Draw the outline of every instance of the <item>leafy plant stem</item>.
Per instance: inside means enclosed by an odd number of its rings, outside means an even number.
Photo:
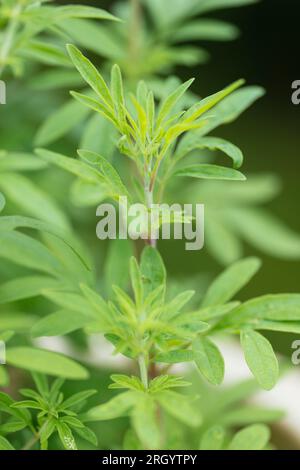
[[[43,425],[39,431],[40,432],[35,432],[37,431],[33,430],[34,434],[28,442],[23,446],[22,450],[30,450],[34,445],[40,438],[40,434],[43,428],[47,425],[48,421],[46,421]]]
[[[13,45],[14,38],[18,28],[19,24],[19,19],[22,8],[19,2],[14,8],[11,13],[11,18],[8,23],[7,28],[4,34],[4,37],[0,51],[0,77],[5,69],[5,61],[8,56],[11,49]]]

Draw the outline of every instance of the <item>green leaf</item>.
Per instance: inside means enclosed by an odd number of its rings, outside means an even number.
[[[241,330],[241,343],[247,364],[256,379],[262,388],[269,390],[273,388],[278,380],[279,372],[278,362],[276,356],[270,343],[264,336],[250,329]]]
[[[244,181],[246,178],[242,173],[236,170],[230,168],[209,164],[196,164],[181,168],[174,172],[174,176],[187,177],[199,178],[203,179],[226,180]]]
[[[4,151],[4,152],[0,151],[0,169],[1,173],[3,172],[26,171],[34,171],[43,169],[47,168],[47,163],[43,162],[37,158],[33,155],[28,153],[18,152],[8,152]]]
[[[0,450],[15,450],[14,448],[6,438],[2,436],[0,436]]]
[[[16,278],[12,280],[6,282],[0,285],[0,304],[12,302],[17,300],[24,299],[37,296],[41,294],[42,290],[46,288],[53,288],[53,289],[61,287],[61,283],[54,279],[50,277],[42,276],[25,276],[27,277]]]
[[[94,152],[101,153],[109,162],[112,159],[115,148],[117,138],[117,134],[115,129],[113,125],[107,119],[102,116],[96,115],[93,114],[86,125],[82,135],[80,143],[79,148],[83,149],[87,149]]]
[[[243,252],[241,243],[238,237],[233,233],[228,225],[219,220],[218,214],[216,215],[212,214],[206,218],[205,229],[205,239],[207,248],[216,259],[223,265],[228,265],[237,261],[241,257]]]
[[[169,303],[165,305],[164,312],[164,319],[171,320],[179,315],[180,312],[185,306],[192,298],[195,294],[195,291],[185,291],[175,296]]]
[[[28,313],[15,312],[9,311],[6,313],[1,311],[0,320],[0,330],[4,331],[9,330],[16,331],[21,330],[27,331],[31,327],[36,320],[36,317]]]
[[[108,109],[100,102],[86,95],[72,91],[70,93],[73,98],[74,98],[82,104],[87,107],[97,112],[111,122],[114,126],[118,127],[118,124],[113,114],[110,109]]]
[[[229,209],[226,217],[233,227],[235,232],[242,236],[245,240],[256,248],[275,257],[285,259],[300,259],[300,236],[285,225],[279,220],[271,215],[263,209],[253,209],[248,207],[240,209],[240,208]]]
[[[50,420],[45,421],[40,429],[39,433],[40,437],[41,444],[42,448],[43,448],[47,447],[46,444],[51,435],[55,432],[56,426],[56,420],[53,418],[48,419]]]
[[[11,173],[5,173],[0,176],[0,187],[5,193],[7,198],[11,200],[30,215],[46,221],[67,230],[71,229],[69,223],[66,217],[52,198],[45,192],[27,178],[19,174]]]
[[[204,298],[202,305],[204,307],[225,303],[233,297],[238,291],[244,287],[257,272],[261,265],[261,262],[258,258],[252,257],[237,262],[230,267],[221,274],[217,278],[210,286]]]
[[[233,438],[228,447],[228,450],[263,450],[266,446],[270,438],[270,432],[268,428],[263,425],[257,424],[248,427],[238,432]]]
[[[87,162],[95,166],[100,172],[103,177],[105,182],[107,186],[107,191],[114,199],[119,200],[119,197],[124,196],[128,197],[130,200],[130,196],[119,175],[115,169],[105,158],[98,154],[94,152],[87,150],[78,150],[78,153],[81,158]]]
[[[171,415],[183,423],[191,427],[196,427],[200,426],[202,422],[202,418],[196,407],[191,403],[191,397],[182,395],[176,392],[168,390],[164,390],[166,391],[158,392],[155,396],[162,407]]]
[[[300,334],[300,322],[282,322],[276,321],[276,322],[260,320],[254,319],[253,321],[249,320],[249,326],[254,329],[257,330],[273,331],[277,331],[289,333],[293,333]]]
[[[131,282],[134,293],[136,303],[139,308],[142,305],[144,293],[142,275],[140,269],[136,260],[134,257],[131,257],[130,262],[130,272]]]
[[[112,286],[116,285],[123,289],[127,289],[129,282],[129,276],[128,267],[133,248],[131,241],[127,240],[118,240],[112,240],[109,245],[108,250],[107,258],[106,258],[104,271],[105,275],[105,280],[106,290],[109,295],[113,294],[112,293]]]
[[[179,150],[182,146],[186,146],[190,138],[194,138],[194,135],[203,136],[207,134],[220,125],[230,123],[236,119],[249,107],[258,99],[263,96],[265,92],[263,88],[255,86],[247,87],[235,91],[224,99],[214,107],[213,114],[201,128],[195,132],[189,132],[182,140],[179,146]]]
[[[192,347],[195,357],[195,362],[198,368],[201,373],[206,379],[214,385],[219,385],[222,383],[224,376],[224,360],[219,350],[215,344],[208,338],[204,337],[197,337],[193,342]]]
[[[222,305],[215,305],[208,307],[202,308],[197,311],[185,314],[188,319],[188,317],[191,319],[196,318],[202,321],[206,321],[222,317],[228,314],[232,311],[238,306],[240,305],[240,302],[236,301],[238,302],[230,302],[226,304]]]
[[[151,292],[161,285],[164,285],[166,281],[166,270],[162,259],[157,249],[150,247],[145,247],[142,253],[140,268],[143,279],[144,291],[146,296]]]
[[[253,320],[261,320],[259,319],[274,321],[300,321],[300,294],[272,294],[255,298],[248,301],[236,308],[228,318],[228,324],[241,324]]]
[[[207,97],[197,103],[193,106],[184,114],[183,118],[183,122],[188,122],[190,123],[195,121],[201,117],[201,116],[212,108],[226,97],[232,93],[246,82],[242,79],[236,81],[222,90]]]
[[[257,2],[259,0],[202,0],[202,1],[196,8],[197,13],[203,14],[204,13],[219,9],[223,9],[243,6],[246,5],[250,5]]]
[[[63,445],[66,450],[77,450],[77,446],[73,435],[72,432],[67,424],[61,421],[57,421],[56,426],[60,439]]]
[[[109,90],[103,78],[94,66],[75,46],[71,45],[67,45],[67,49],[72,61],[79,72],[83,78],[102,100],[109,108],[113,108],[113,101]]]
[[[67,408],[71,408],[78,404],[79,403],[86,400],[97,392],[97,390],[84,390],[86,391],[79,392],[66,399],[61,405],[61,407],[65,409]]]
[[[92,168],[88,165],[78,160],[44,149],[36,149],[36,154],[48,162],[54,164],[67,171],[83,179],[92,183],[103,183],[103,178],[99,172]]]
[[[182,84],[163,101],[160,108],[157,118],[156,126],[159,127],[163,122],[169,115],[176,104],[185,93],[191,85],[195,79],[191,79]]]
[[[225,426],[235,427],[253,424],[260,422],[266,423],[279,421],[284,417],[285,413],[277,409],[263,408],[247,404],[247,408],[243,405],[235,409],[224,412],[226,413],[220,418],[220,423]]]
[[[43,64],[50,65],[55,65],[65,67],[69,67],[72,65],[69,59],[64,50],[60,47],[53,44],[47,43],[42,41],[33,40],[26,42],[26,46],[25,44],[20,51],[20,55]]]
[[[56,275],[60,269],[60,265],[48,249],[43,246],[40,242],[22,233],[11,231],[2,231],[0,226],[0,257],[7,259],[11,262],[30,268]]]
[[[56,304],[65,309],[81,313],[91,317],[92,320],[97,318],[86,299],[79,294],[75,293],[68,292],[60,290],[57,291],[48,289],[43,291],[43,295],[48,298]]]
[[[124,115],[125,101],[124,97],[123,82],[120,67],[116,64],[112,67],[111,74],[111,91],[113,102],[114,100],[116,110],[120,121],[123,122],[124,120]]]
[[[124,53],[123,42],[119,40],[113,29],[98,23],[89,20],[74,19],[70,20],[65,20],[60,22],[60,26],[75,43],[86,49],[94,52],[102,57],[115,61],[122,59]]]
[[[147,449],[156,449],[160,448],[161,444],[161,433],[157,418],[157,405],[154,399],[149,394],[143,393],[139,393],[138,399],[133,411],[132,417],[132,421],[133,427],[138,437],[143,444]]]
[[[91,271],[89,257],[86,253],[86,250],[83,249],[81,243],[71,234],[67,232],[61,230],[60,228],[45,222],[35,219],[27,217],[17,216],[7,216],[0,218],[0,233],[3,233],[13,231],[18,228],[28,228],[46,233],[54,236],[65,243],[76,255],[87,270]],[[24,241],[24,236],[22,237],[23,241]]]
[[[214,137],[199,137],[195,135],[194,143],[191,138],[191,140],[186,148],[181,148],[181,152],[175,156],[177,159],[181,158],[185,155],[192,151],[199,149],[207,149],[213,151],[221,151],[230,157],[233,161],[233,165],[235,169],[241,167],[243,160],[243,155],[241,151],[238,147],[231,143],[223,139]]]
[[[239,29],[234,25],[225,21],[208,19],[201,19],[192,21],[186,24],[181,25],[181,27],[176,30],[172,31],[172,34],[170,34],[170,39],[172,42],[185,41],[206,40],[228,41],[236,39],[239,35]]]
[[[225,438],[225,431],[223,427],[219,426],[214,426],[210,428],[204,433],[204,434],[201,439],[200,448],[200,450],[221,450],[223,447],[224,442]]]
[[[98,444],[98,440],[97,436],[92,430],[85,426],[83,427],[74,429],[75,432],[83,439],[89,442],[95,446],[99,445]]]
[[[86,107],[84,107],[79,103],[73,100],[66,103],[51,114],[46,119],[38,129],[35,139],[35,144],[39,146],[43,145],[48,145],[60,138],[69,132],[86,118],[90,112]]]
[[[54,19],[57,21],[63,20],[69,18],[82,18],[101,19],[106,20],[119,21],[119,19],[102,9],[90,6],[78,5],[67,5],[65,6],[56,7],[54,11]]]
[[[186,362],[193,361],[195,358],[193,351],[189,350],[173,350],[168,352],[159,354],[160,355],[155,356],[155,362],[169,363],[169,364]]]
[[[61,354],[41,349],[29,347],[15,347],[13,348],[8,348],[6,354],[7,363],[13,366],[33,371],[40,372],[51,375],[73,379],[85,379],[88,377],[88,373],[86,369],[71,359]]]
[[[77,312],[73,310],[60,310],[56,312],[46,316],[35,323],[31,330],[32,337],[54,336],[65,335],[69,333],[77,330],[83,328],[95,320],[95,318],[81,312]]]
[[[115,419],[125,415],[132,409],[135,404],[137,400],[137,396],[136,392],[129,391],[120,394],[116,396],[107,402],[101,405],[95,407],[91,409],[86,413],[84,417],[84,421],[99,421]]]

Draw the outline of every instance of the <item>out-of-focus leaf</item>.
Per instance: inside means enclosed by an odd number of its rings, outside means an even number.
[[[204,298],[202,306],[204,307],[212,305],[222,304],[225,303],[233,297],[241,288],[245,286],[256,273],[261,265],[260,259],[252,257],[237,262],[226,270],[220,275],[217,278],[210,286]]]
[[[192,21],[182,26],[170,34],[170,40],[174,42],[184,41],[207,40],[228,41],[233,40],[237,38],[239,34],[238,28],[234,25],[230,23],[218,20],[206,19],[201,19]]]
[[[26,331],[33,325],[36,320],[36,317],[27,313],[15,312],[9,311],[7,312],[1,312],[0,319],[0,330],[17,330],[15,331],[22,330]]]
[[[257,424],[248,427],[238,432],[233,438],[228,447],[228,450],[261,450],[265,448],[270,438],[270,431],[266,426]]]
[[[69,101],[53,113],[49,115],[39,128],[35,138],[35,145],[48,145],[66,134],[87,117],[90,111],[79,103],[73,100]]]
[[[237,307],[229,316],[226,322],[232,325],[238,325],[253,320],[284,321],[288,322],[295,321],[300,321],[300,294],[271,294],[269,295],[261,296],[250,300]]]
[[[47,248],[43,246],[40,242],[22,233],[11,231],[0,231],[0,257],[4,258],[19,265],[25,266],[29,268],[36,269],[40,271],[56,275],[60,270],[60,264]]]
[[[84,421],[98,421],[109,420],[117,418],[126,415],[133,407],[137,401],[138,397],[137,393],[132,391],[128,391],[120,394],[110,400],[102,405],[97,406],[91,409],[86,413],[84,417]]]
[[[193,341],[192,348],[195,358],[195,362],[199,370],[208,381],[215,385],[218,385],[222,383],[224,376],[224,360],[218,348],[209,338],[205,337],[198,337]]]
[[[116,133],[114,128],[111,123],[102,117],[97,114],[92,116],[85,127],[81,140],[80,144],[80,148],[99,153],[104,156],[108,160],[110,160],[112,156],[115,149],[116,141]]]
[[[144,393],[140,393],[136,404],[133,410],[132,419],[133,427],[138,437],[145,447],[145,448],[158,449],[161,444],[161,431],[158,423],[157,416],[157,405],[151,395]]]
[[[205,231],[205,235],[206,245],[209,250],[222,264],[227,265],[232,263],[236,261],[241,257],[243,253],[241,243],[238,237],[234,234],[232,232],[229,227],[224,224],[213,215],[206,218]]]
[[[69,231],[70,226],[66,217],[55,202],[50,195],[45,192],[27,178],[19,174],[11,173],[5,173],[0,175],[0,186],[8,198],[10,198],[16,204],[23,209],[30,215],[46,221]]]
[[[47,167],[47,163],[40,160],[33,155],[29,153],[15,152],[5,152],[0,151],[0,169],[1,173],[6,171],[10,172],[15,171],[31,171],[43,169]]]
[[[235,208],[228,210],[227,218],[233,226],[234,230],[242,236],[245,240],[264,252],[276,257],[286,259],[299,259],[300,255],[300,236],[294,232],[277,219],[262,209],[242,208],[244,209]]]
[[[29,347],[15,347],[13,348],[8,348],[6,354],[7,363],[13,366],[28,370],[34,371],[65,378],[82,380],[88,378],[88,372],[85,368],[66,356],[55,352]]]
[[[117,34],[111,28],[101,25],[100,25],[88,20],[71,19],[60,22],[60,26],[76,44],[94,52],[101,56],[118,62],[124,55],[124,50],[122,41],[122,37],[118,40]]]
[[[196,164],[181,168],[174,173],[174,176],[189,177],[205,179],[226,180],[234,180],[243,181],[247,178],[240,172],[236,170],[230,168],[209,164]]]
[[[10,450],[15,450],[14,448],[6,438],[2,436],[0,436],[0,450],[8,450],[12,451]]]
[[[255,3],[259,0],[202,0],[202,2],[197,2],[196,12],[201,14],[206,13],[213,10],[230,8],[243,6],[248,5]]]
[[[200,450],[221,450],[223,446],[225,438],[225,429],[220,426],[215,426],[213,427],[208,429],[204,434],[201,439],[200,446]]]
[[[22,47],[21,51],[21,55],[27,58],[49,65],[53,65],[69,67],[71,66],[70,60],[63,49],[53,44],[35,40],[26,43],[26,46]]]
[[[264,336],[250,329],[241,331],[241,343],[248,366],[256,379],[263,389],[269,390],[273,388],[278,380],[279,372],[278,362],[276,356],[270,343]]]
[[[173,350],[166,353],[162,353],[155,357],[155,362],[170,363],[168,364],[193,361],[195,358],[194,352],[190,350]]]
[[[17,300],[24,299],[36,296],[41,294],[42,290],[46,288],[59,288],[62,284],[56,280],[50,277],[42,276],[25,276],[27,277],[16,278],[1,284],[0,287],[0,303],[5,303],[12,302]]]
[[[70,310],[60,310],[56,312],[46,316],[35,323],[31,331],[33,337],[54,336],[64,335],[82,328],[89,324],[94,320],[93,316],[79,312]]]
[[[171,415],[178,419],[178,420],[191,427],[197,427],[201,425],[202,421],[202,417],[197,409],[191,402],[191,398],[170,390],[167,390],[157,393],[156,398],[162,407]]]
[[[44,149],[37,149],[36,151],[37,155],[49,162],[54,164],[67,171],[87,181],[93,183],[103,183],[103,178],[99,172],[82,162],[48,150]]]

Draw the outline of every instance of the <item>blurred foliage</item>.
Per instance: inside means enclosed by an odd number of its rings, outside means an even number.
[[[219,391],[206,387],[194,374],[190,384],[180,377],[167,373],[175,362],[194,362],[201,375],[214,385],[222,383],[224,372],[223,356],[211,336],[239,334],[246,361],[258,384],[265,389],[273,388],[278,378],[278,362],[270,342],[259,331],[299,332],[299,294],[275,294],[241,302],[231,300],[258,270],[260,263],[255,257],[242,260],[244,241],[265,253],[285,259],[300,259],[300,238],[262,207],[278,194],[281,183],[272,175],[253,176],[247,181],[209,181],[210,179],[241,180],[246,179],[238,169],[244,160],[241,150],[231,142],[208,134],[219,126],[233,121],[265,92],[256,86],[239,87],[242,81],[202,100],[193,90],[192,80],[185,82],[171,75],[176,66],[189,67],[204,63],[208,58],[206,50],[198,47],[198,41],[228,41],[238,37],[238,29],[233,24],[201,16],[219,9],[256,3],[250,0],[172,0],[173,8],[159,0],[119,2],[114,5],[113,16],[101,9],[79,6],[60,6],[41,1],[2,0],[0,30],[0,75],[9,79],[10,98],[1,128],[0,185],[0,258],[0,339],[8,343],[7,362],[10,367],[33,372],[36,389],[19,390],[27,400],[18,401],[3,393],[0,398],[1,426],[0,449],[29,447],[54,448],[142,448],[269,449],[270,432],[265,425],[281,418],[281,411],[246,406],[244,400],[257,389],[252,381]],[[149,198],[154,202],[204,202],[207,210],[206,225],[207,249],[220,264],[230,265],[210,286],[206,277],[179,282],[169,276],[166,288],[166,269],[155,248],[145,248],[140,263],[131,255],[141,247],[124,240],[98,244],[94,236],[94,208],[101,200],[114,199],[127,192],[136,202]],[[116,350],[131,360],[133,370],[112,375],[110,389],[125,389],[113,397],[105,391],[101,404],[92,397],[92,407],[82,414],[72,406],[92,395],[86,387],[108,386],[110,372],[94,371],[63,354],[46,350],[35,338],[68,336],[71,355],[87,358],[89,353],[86,336],[101,332]],[[54,379],[49,390],[44,374],[71,379],[65,386],[70,392],[66,401],[61,391],[62,379]],[[76,47],[69,47],[70,60],[64,45],[71,42],[79,46],[101,67],[101,74]],[[214,164],[211,151],[216,151],[217,161],[230,157],[234,168]],[[9,368],[0,368],[0,383],[9,386]],[[34,145],[53,146],[52,150],[39,149],[35,157],[33,150]],[[74,87],[81,92],[72,92],[73,98],[66,102],[67,90]],[[74,154],[78,146],[80,159],[65,157]],[[185,393],[174,391],[174,387],[184,387]],[[67,171],[53,168],[53,163]],[[167,432],[161,434],[162,422]],[[196,283],[198,292],[191,291]]]

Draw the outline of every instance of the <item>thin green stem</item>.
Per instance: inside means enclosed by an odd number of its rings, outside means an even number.
[[[18,3],[14,8],[11,13],[11,17],[7,25],[7,27],[4,33],[4,36],[1,48],[0,49],[0,77],[4,70],[6,65],[6,61],[12,48],[15,36],[18,29],[19,24],[19,20],[20,14],[22,10],[21,4]]]
[[[148,373],[146,361],[145,357],[142,355],[141,355],[138,360],[139,367],[140,371],[141,380],[146,390],[147,388],[148,390]]]
[[[48,423],[49,420],[48,420],[44,422],[44,423],[38,432],[34,432],[34,434],[30,440],[23,446],[22,450],[30,450],[34,445],[40,438],[41,431],[45,428]]]

